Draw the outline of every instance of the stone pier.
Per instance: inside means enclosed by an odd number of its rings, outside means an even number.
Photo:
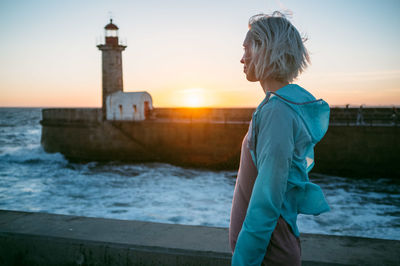
[[[23,212],[0,210],[0,265],[141,265],[230,265],[231,255],[228,240],[228,228],[183,225],[84,217],[39,213]],[[307,234],[301,234],[302,254],[302,265],[400,265],[400,241],[338,236]]]
[[[47,152],[60,152],[69,160],[81,162],[94,161],[158,162],[168,163],[188,167],[237,170],[239,164],[241,144],[244,136],[248,129],[250,119],[253,109],[247,108],[200,108],[196,109],[182,108],[172,108],[156,109],[155,118],[143,121],[103,121],[101,109],[43,109],[41,144]],[[316,164],[312,171],[316,173],[346,177],[363,178],[389,178],[398,179],[400,175],[400,165],[397,161],[400,150],[400,126],[388,123],[367,125],[346,124],[349,120],[342,120],[348,118],[347,113],[342,114],[341,110],[337,110],[332,113],[332,122],[325,137],[315,146],[315,160]],[[373,116],[376,120],[365,120],[380,122],[378,113]],[[391,113],[381,111],[387,119]]]

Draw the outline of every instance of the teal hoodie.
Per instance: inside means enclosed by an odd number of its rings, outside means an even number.
[[[320,186],[309,182],[308,174],[314,165],[314,145],[320,141],[328,129],[330,109],[328,104],[321,99],[317,100],[306,90],[295,84],[289,84],[274,92],[268,92],[265,98],[257,108],[253,115],[249,130],[248,143],[251,155],[258,172],[244,222],[237,241],[232,260],[232,265],[260,265],[265,255],[273,231],[280,215],[290,226],[295,236],[299,236],[299,231],[296,224],[298,213],[316,215],[330,210]]]

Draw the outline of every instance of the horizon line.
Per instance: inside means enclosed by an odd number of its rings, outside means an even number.
[[[0,106],[3,109],[8,108],[13,109],[11,108],[30,109],[102,109],[102,107],[94,106]],[[364,108],[400,108],[400,104],[388,104],[390,105],[385,104],[381,105],[353,104],[334,104],[328,106],[331,108],[336,108],[340,107],[344,108],[348,105],[349,108],[358,108],[362,106]],[[233,109],[235,108],[240,109],[253,108],[257,108],[257,106],[198,106],[194,107],[188,106],[161,106],[157,107],[153,107],[154,109],[161,108],[178,108],[197,109],[208,108]]]

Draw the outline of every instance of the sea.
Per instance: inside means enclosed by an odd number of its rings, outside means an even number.
[[[229,227],[230,212],[237,171],[215,171],[185,168],[163,163],[131,163],[107,162],[71,163],[58,153],[46,153],[41,146],[41,108],[0,108],[0,209],[119,219],[217,227]],[[298,215],[298,225],[300,232],[333,235],[341,235],[400,240],[400,181],[383,177],[379,179],[351,178],[318,174],[312,174],[309,179],[321,186],[332,211],[317,216],[307,215]]]

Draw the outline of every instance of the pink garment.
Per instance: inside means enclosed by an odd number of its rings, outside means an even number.
[[[229,235],[230,245],[233,253],[239,233],[242,227],[245,218],[253,187],[258,173],[253,161],[247,144],[248,132],[243,140],[242,144],[241,153],[240,164],[235,187],[232,204],[231,215],[230,220]]]
[[[251,157],[251,155],[247,144],[248,142],[248,132],[242,142],[240,165],[238,173],[233,197],[230,221],[229,234],[229,238],[231,249],[233,254],[236,245],[237,239],[242,227],[246,214],[253,188],[258,172]],[[282,217],[279,217],[277,225],[272,234],[270,242],[265,256],[261,265],[284,265],[297,266],[301,265],[301,251],[300,240],[293,233],[290,227]]]

